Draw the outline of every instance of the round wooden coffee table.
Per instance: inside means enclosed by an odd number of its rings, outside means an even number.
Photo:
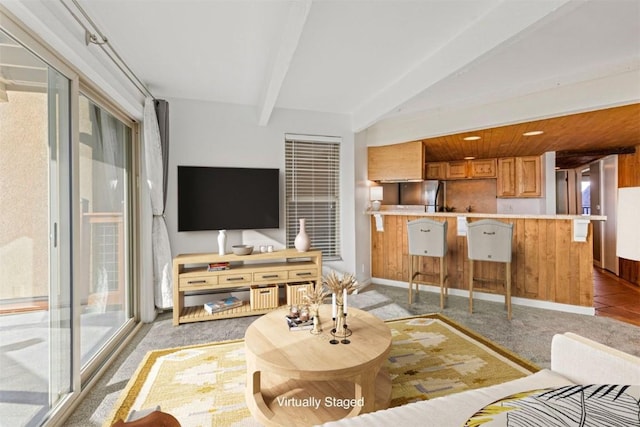
[[[285,319],[286,309],[278,309],[259,318],[248,327],[245,336],[247,364],[247,378],[246,401],[253,416],[264,425],[291,426],[313,425],[387,408],[390,402],[391,382],[386,370],[381,368],[389,352],[391,344],[391,332],[382,320],[364,311],[350,308],[347,318],[348,327],[352,330],[349,344],[330,344],[332,324],[330,305],[320,307],[320,319],[323,332],[316,336],[307,331],[289,331]]]

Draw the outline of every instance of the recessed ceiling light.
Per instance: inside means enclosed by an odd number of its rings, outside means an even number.
[[[479,136],[467,136],[469,137],[464,137],[463,140],[468,141],[472,141],[481,139],[481,137]]]
[[[473,156],[468,156],[463,158],[465,159],[463,160],[472,160],[476,158]]]
[[[539,131],[531,131],[523,133],[523,136],[532,136],[539,135],[544,133],[544,131],[537,130]]]

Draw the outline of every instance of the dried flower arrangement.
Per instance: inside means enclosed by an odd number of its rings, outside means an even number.
[[[358,283],[356,280],[354,275],[350,274],[344,274],[340,279],[338,275],[333,271],[323,279],[323,285],[325,285],[331,293],[336,293],[337,304],[342,304],[343,295],[345,290],[347,294],[351,294],[355,290],[358,288]]]
[[[324,299],[333,293],[335,293],[338,299],[338,303],[342,303],[343,292],[346,289],[349,294],[359,287],[354,275],[350,274],[346,274],[339,278],[337,274],[332,270],[327,276],[322,278],[322,284],[318,283],[311,292],[307,292],[303,297],[304,302],[310,305],[312,311],[317,311],[317,307],[324,302]]]
[[[317,307],[322,304],[325,298],[331,294],[329,290],[324,286],[324,283],[317,283],[311,292],[307,291],[303,297],[303,301],[311,306],[313,311],[317,311]]]

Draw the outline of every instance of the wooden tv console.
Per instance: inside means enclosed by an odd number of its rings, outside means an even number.
[[[173,305],[173,325],[217,319],[265,314],[280,306],[282,302],[278,300],[276,307],[252,309],[251,305],[247,300],[242,306],[211,314],[207,313],[202,305],[185,307],[185,293],[191,291],[227,291],[250,290],[258,286],[277,285],[276,296],[280,287],[288,284],[304,282],[320,282],[322,272],[322,251],[311,250],[306,252],[299,252],[295,249],[286,249],[264,253],[254,253],[250,255],[238,255],[232,254],[220,255],[212,253],[190,254],[180,254],[173,259]],[[207,271],[208,264],[227,262],[231,265],[228,270],[214,271]]]

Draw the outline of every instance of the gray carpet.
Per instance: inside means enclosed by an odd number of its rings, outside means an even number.
[[[506,320],[506,312],[503,304],[478,300],[474,300],[474,315],[468,314],[468,298],[450,296],[442,314],[448,317],[544,368],[550,366],[550,347],[552,336],[557,333],[574,332],[626,352],[640,356],[640,328],[609,318],[587,316],[513,305],[513,318],[511,322]],[[147,352],[151,350],[224,340],[243,338],[245,329],[256,317],[251,317],[185,324],[176,327],[172,325],[171,313],[162,313],[153,324],[143,325],[142,329],[132,340],[77,408],[64,425],[78,427],[101,426],[110,413],[120,393]],[[384,320],[428,313],[439,312],[439,295],[422,291],[418,300],[409,308],[407,304],[407,290],[403,288],[375,285],[371,285],[359,294],[350,298],[350,305],[372,312]],[[579,364],[579,354],[575,361]]]

